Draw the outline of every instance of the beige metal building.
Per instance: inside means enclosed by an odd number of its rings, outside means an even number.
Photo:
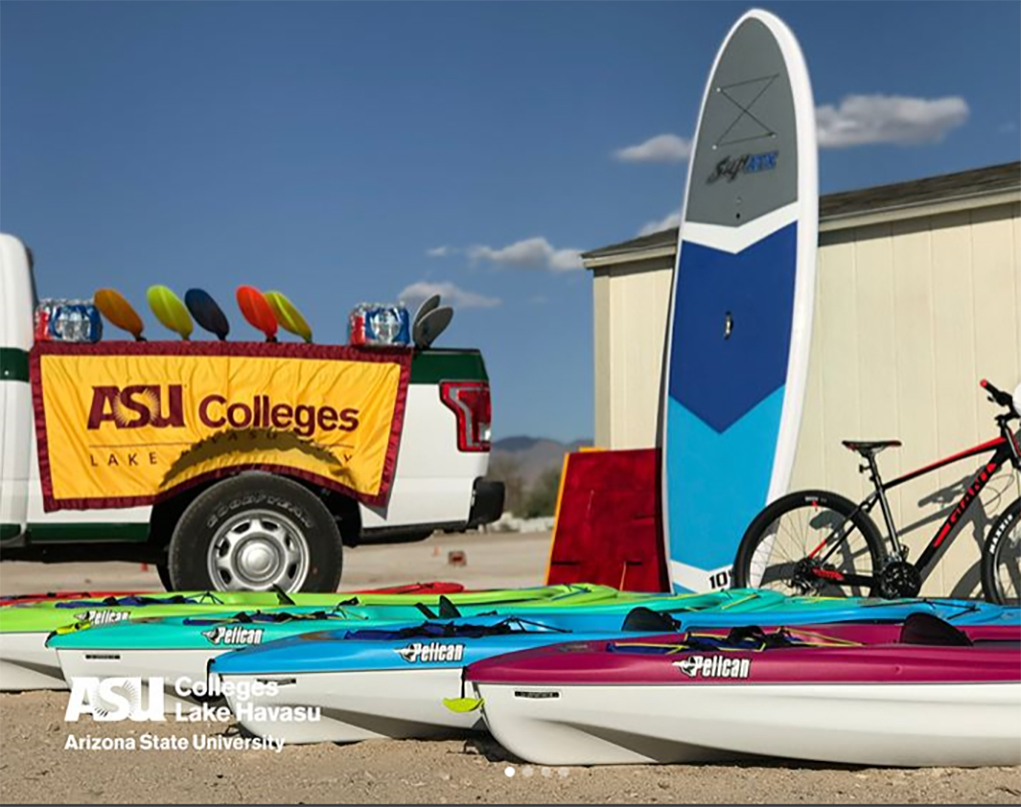
[[[858,474],[858,458],[840,445],[841,438],[900,438],[905,446],[880,455],[880,469],[889,478],[996,436],[995,407],[987,402],[977,383],[984,377],[1011,391],[1021,380],[1021,162],[831,195],[821,198],[817,286],[807,395],[791,489],[818,487],[835,490],[857,500],[865,495],[867,481]],[[666,319],[678,232],[675,228],[585,253],[582,258],[594,277],[595,445],[617,449],[655,446]],[[894,515],[915,558],[970,481],[979,463],[973,458],[907,484],[892,496]],[[924,593],[964,596],[979,590],[978,544],[1002,507],[1021,493],[1011,472],[993,481],[983,495],[984,512],[968,522],[925,583]]]

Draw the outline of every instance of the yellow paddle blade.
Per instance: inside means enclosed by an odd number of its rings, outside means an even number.
[[[73,633],[88,629],[92,626],[91,622],[87,620],[79,621],[72,624],[62,626],[57,628],[53,633],[59,635]]]
[[[180,335],[183,339],[187,340],[192,332],[193,326],[191,317],[181,299],[168,287],[161,285],[153,285],[147,291],[147,298],[149,305],[157,319],[168,329]]]
[[[284,294],[278,291],[266,291],[264,295],[272,310],[279,325],[286,330],[300,337],[307,342],[312,342],[312,330],[299,310]]]
[[[483,698],[473,698],[462,697],[458,698],[443,698],[443,705],[449,710],[456,713],[468,713],[478,710],[483,704]]]
[[[116,327],[131,334],[136,340],[140,339],[144,328],[141,318],[131,304],[115,289],[104,288],[96,291],[93,297],[93,301],[96,307],[108,321]]]

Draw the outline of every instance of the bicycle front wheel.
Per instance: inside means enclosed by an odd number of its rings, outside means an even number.
[[[990,602],[1016,606],[1020,604],[1019,593],[1021,589],[1021,498],[1012,503],[994,524],[985,542],[982,561],[982,587],[985,598]]]
[[[789,595],[845,596],[874,596],[878,588],[877,572],[882,554],[882,539],[873,521],[848,499],[827,491],[811,490],[789,494],[771,503],[753,521],[746,531],[738,550],[733,572],[734,587],[754,587],[777,590]]]

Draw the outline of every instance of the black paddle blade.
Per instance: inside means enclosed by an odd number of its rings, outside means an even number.
[[[202,289],[189,289],[185,295],[185,303],[192,316],[203,329],[217,336],[221,341],[225,340],[230,330],[229,323],[223,311],[209,293]]]
[[[902,644],[941,646],[972,646],[972,642],[966,634],[954,626],[934,615],[924,612],[916,612],[909,615],[905,620],[901,629],[900,640]]]

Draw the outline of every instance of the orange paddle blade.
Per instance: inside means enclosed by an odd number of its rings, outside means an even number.
[[[283,293],[276,291],[266,291],[264,296],[270,306],[279,325],[286,330],[300,337],[306,342],[312,342],[312,330],[299,310]]]
[[[181,299],[168,287],[161,285],[153,285],[147,291],[147,299],[154,314],[165,327],[181,336],[186,341],[189,337],[193,330],[193,323],[190,315]]]
[[[256,287],[242,285],[237,288],[236,295],[239,307],[246,321],[265,335],[267,341],[275,341],[278,325],[276,318],[270,305],[263,294]]]
[[[144,327],[142,320],[131,304],[115,289],[104,288],[96,291],[93,298],[94,303],[97,308],[108,321],[116,327],[129,333],[137,340],[141,340]]]

